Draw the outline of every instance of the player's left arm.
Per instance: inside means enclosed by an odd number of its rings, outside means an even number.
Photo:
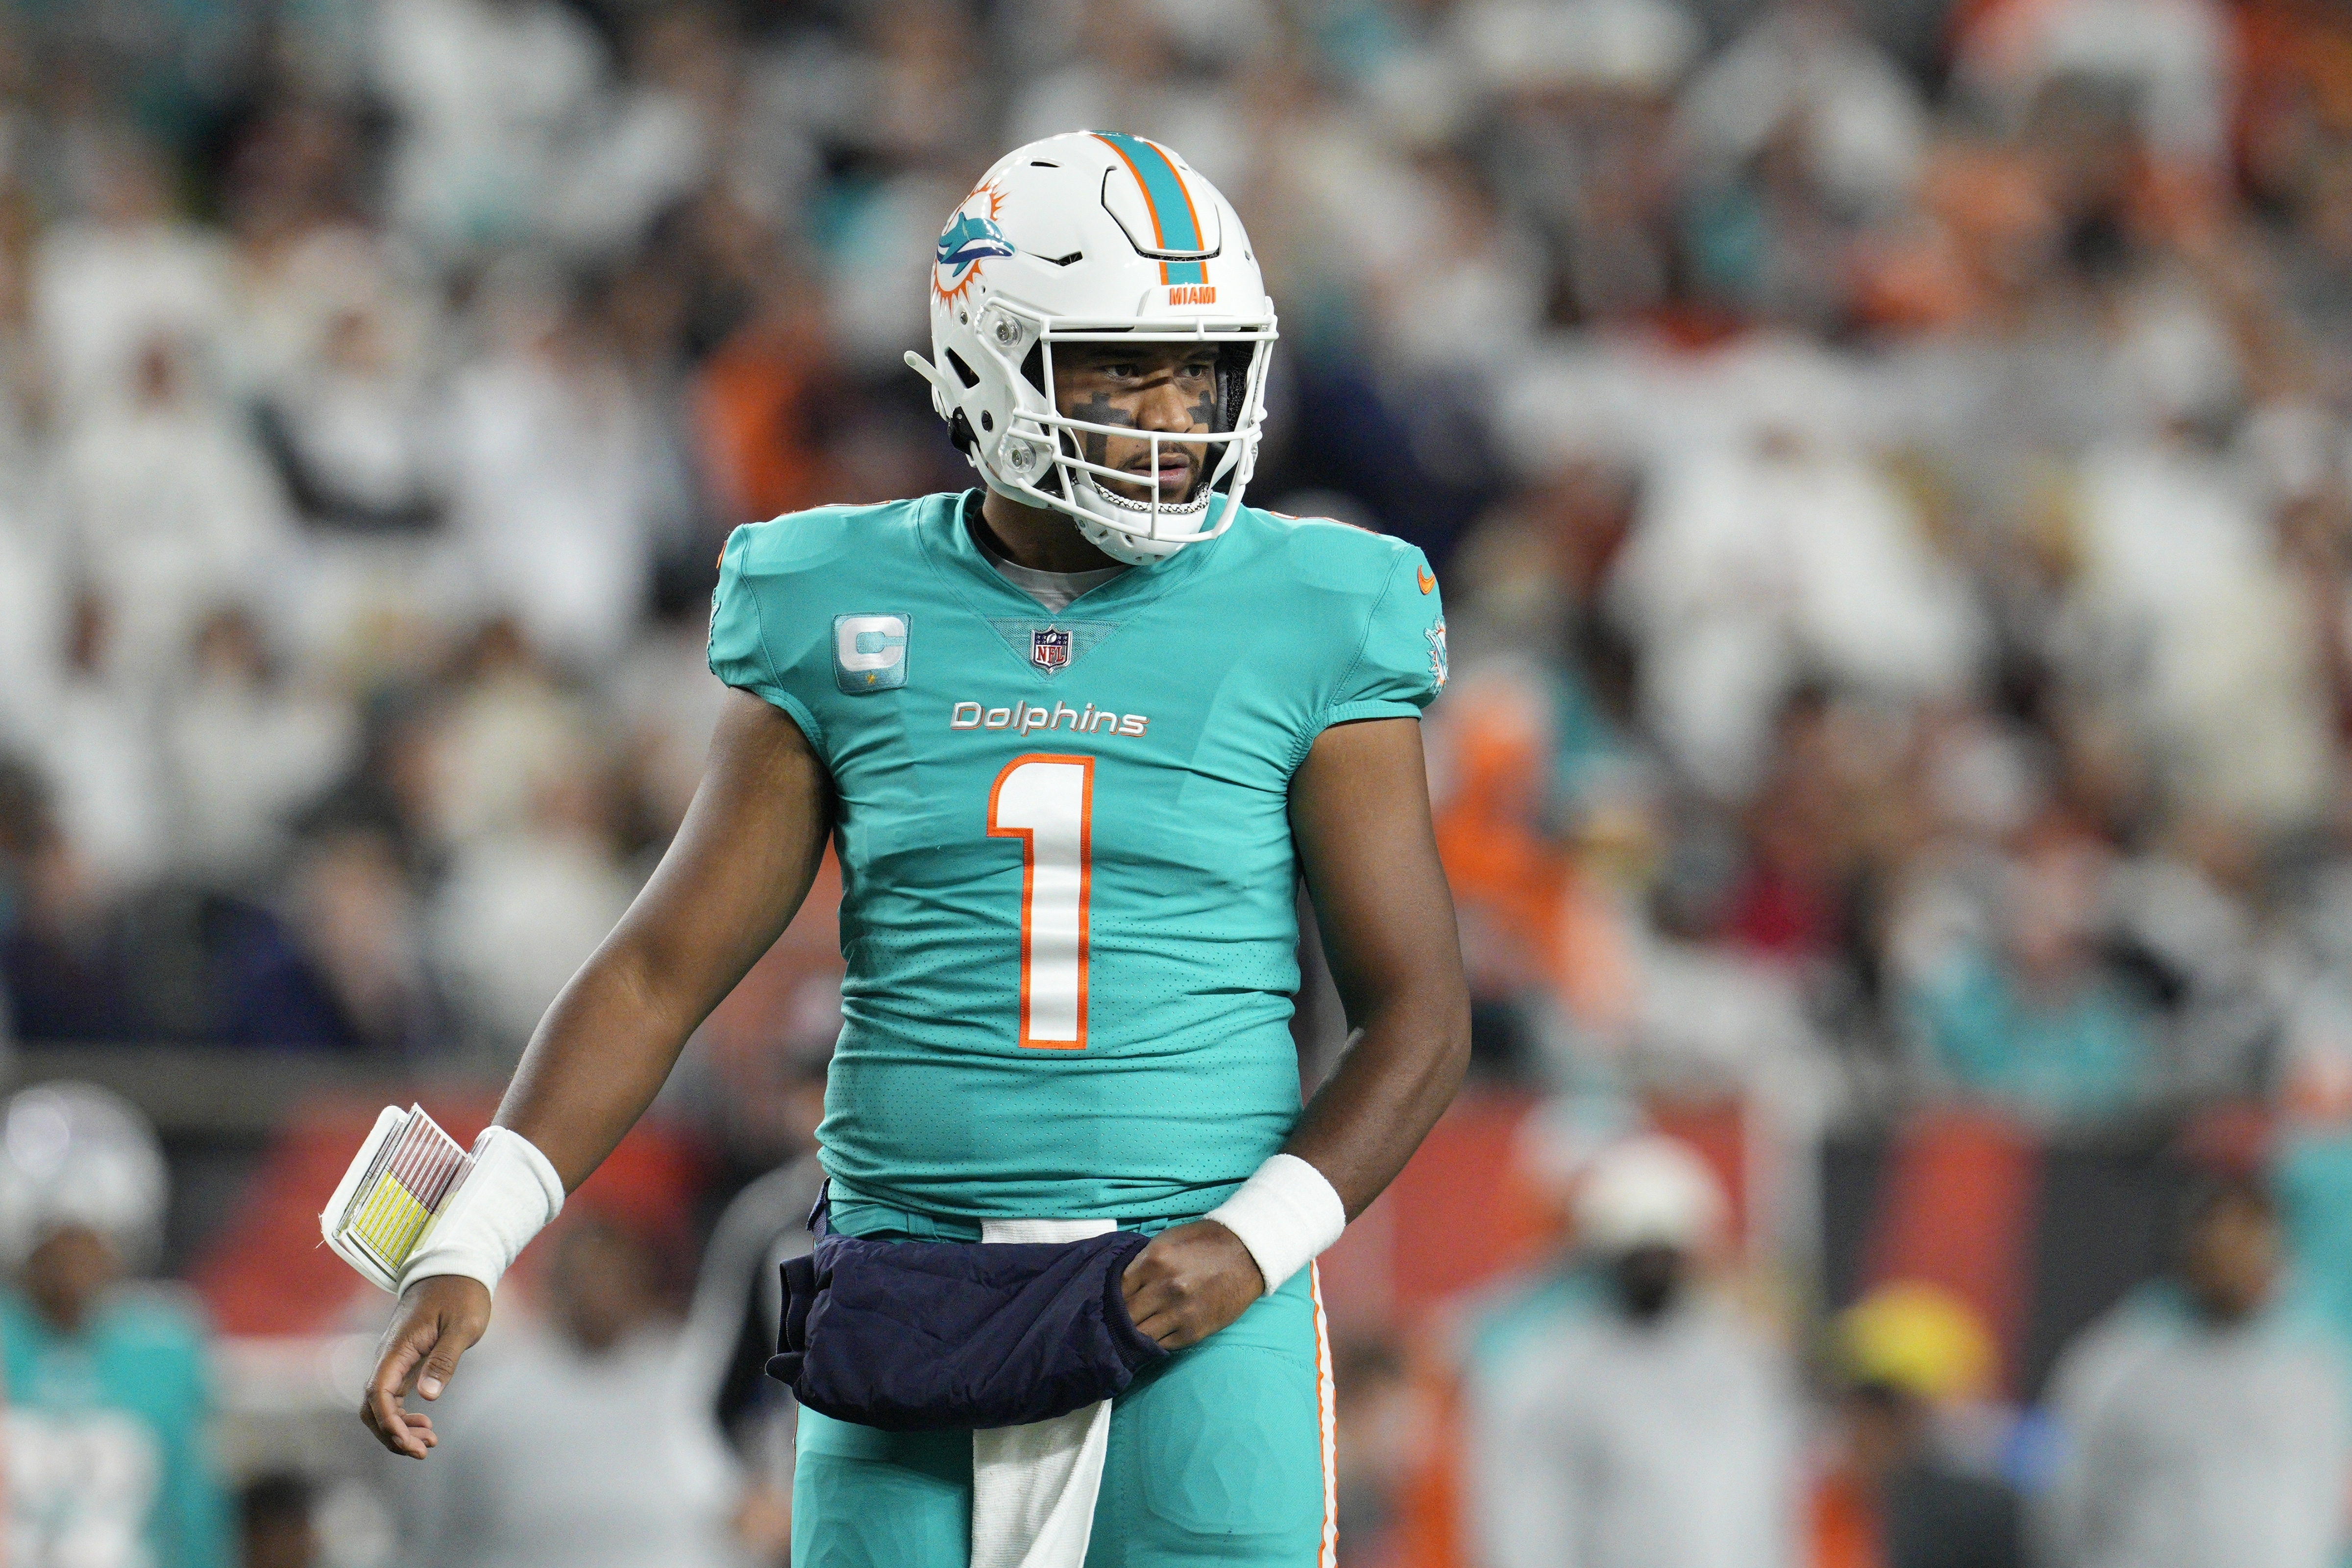
[[[1453,906],[1435,846],[1418,720],[1399,717],[1338,724],[1320,733],[1292,780],[1291,824],[1352,1041],[1339,1067],[1313,1097],[1284,1151],[1313,1165],[1337,1192],[1351,1221],[1394,1179],[1454,1096],[1469,1057],[1468,1000]],[[1233,1232],[1211,1220],[1163,1231],[1129,1266],[1122,1282],[1127,1303],[1139,1329],[1171,1350],[1195,1342],[1237,1318],[1265,1287],[1256,1262]]]

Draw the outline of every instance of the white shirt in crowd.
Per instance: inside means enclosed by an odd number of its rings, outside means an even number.
[[[1580,1314],[1520,1351],[1514,1365],[1482,1387],[1471,1416],[1483,1568],[1786,1568],[1791,1560],[1796,1401],[1780,1356],[1727,1310],[1711,1300],[1691,1298],[1669,1308],[1654,1323],[1635,1323],[1612,1307]]]
[[[2042,1559],[2053,1568],[2327,1568],[2341,1561],[2345,1544],[2345,1479],[2352,1456],[2347,1438],[2344,1366],[2328,1343],[2269,1313],[2227,1328],[2209,1325],[2164,1301],[2145,1297],[2125,1302],[2068,1351],[2053,1377],[2051,1405],[2063,1436],[2063,1463],[2042,1511]]]
[[[555,1335],[534,1333],[466,1368],[442,1416],[443,1443],[429,1467],[416,1515],[425,1530],[411,1557],[422,1568],[738,1568],[730,1520],[740,1489],[738,1473],[692,1379],[682,1374],[674,1331],[641,1330],[602,1356],[586,1355]]]

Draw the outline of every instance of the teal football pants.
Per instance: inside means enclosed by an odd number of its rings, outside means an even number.
[[[1329,1364],[1318,1289],[1310,1268],[1252,1305],[1234,1324],[1143,1373],[1116,1403],[1086,1568],[1172,1568],[1213,1563],[1288,1568],[1333,1568],[1335,1545]],[[793,1562],[796,1568],[968,1568],[972,1484],[970,1433],[891,1433],[838,1421],[804,1408],[800,1412],[793,1499]]]

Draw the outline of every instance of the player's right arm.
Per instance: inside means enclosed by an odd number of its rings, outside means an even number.
[[[760,697],[731,689],[713,740],[705,774],[669,850],[621,921],[551,1005],[524,1054],[495,1119],[538,1147],[571,1192],[602,1162],[650,1104],[691,1032],[779,937],[803,900],[820,865],[832,822],[831,784],[823,763],[791,716]],[[375,1372],[363,1397],[362,1418],[387,1448],[421,1459],[436,1441],[429,1417],[402,1409],[409,1388],[435,1400],[489,1321],[490,1293],[473,1278],[440,1274],[420,1279],[405,1291],[382,1342]]]

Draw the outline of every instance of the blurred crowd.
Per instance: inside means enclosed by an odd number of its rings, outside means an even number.
[[[2224,1097],[2339,1104],[2348,1055],[2344,1016],[2345,382],[2325,194],[2347,143],[2330,104],[2347,17],[2327,5],[1997,0],[1947,15],[1932,73],[1907,70],[1837,5],[1771,6],[1702,58],[1693,20],[1670,5],[1570,6],[1559,14],[1648,17],[1656,48],[1629,79],[1520,87],[1494,130],[1502,146],[1547,146],[1562,175],[1514,200],[1532,153],[1502,163],[1491,186],[1550,265],[1483,405],[1513,485],[1461,538],[1450,572],[1459,679],[1444,719],[1440,809],[1496,1053],[1544,1079],[1746,1085],[1801,1123],[1945,1096],[1991,1101],[2048,1124],[2098,1123]]]
[[[1460,679],[1442,771],[1447,826],[1497,1066],[1554,1082],[1596,1066],[1745,1076],[1777,1053],[1832,1098],[1940,1083],[2058,1115],[2107,1115],[2172,1097],[2352,1082],[2336,865],[2343,628],[2340,296],[2352,258],[2334,12],[2315,1],[1996,0],[1958,7],[1906,59],[1873,35],[1905,18],[1802,0],[1724,16],[1668,0],[1422,5],[669,6],[523,0],[163,8],[20,8],[0,50],[4,503],[6,974],[15,1033],[27,1040],[187,1039],[368,1052],[511,1051],[677,820],[715,697],[695,647],[716,542],[746,518],[956,483],[956,466],[896,355],[920,336],[927,237],[1001,142],[1108,117],[1177,143],[1250,213],[1287,328],[1265,498],[1413,534],[1449,561]]]
[[[1492,1568],[1608,1568],[1665,1563],[1717,1568],[2071,1568],[2236,1563],[2315,1568],[2342,1562],[2347,1543],[2344,1491],[2352,1447],[2343,1344],[2294,1301],[2276,1202],[2262,1182],[2214,1174],[2189,1185],[2167,1224],[2165,1267],[2081,1331],[2059,1363],[2038,1415],[2021,1421],[2002,1394],[2001,1350],[1966,1300],[1921,1280],[1885,1283],[1826,1323],[1814,1356],[1798,1356],[1724,1285],[1724,1195],[1705,1163],[1676,1140],[1648,1134],[1599,1152],[1575,1190],[1576,1248],[1549,1278],[1504,1289],[1475,1310],[1460,1357],[1467,1446],[1469,1561]]]
[[[499,1062],[625,901],[683,810],[718,695],[698,651],[716,545],[734,523],[819,501],[916,494],[964,478],[898,353],[923,334],[921,271],[939,217],[1005,143],[1100,120],[1168,139],[1249,213],[1286,328],[1259,500],[1402,531],[1446,565],[1457,679],[1436,745],[1441,814],[1481,1000],[1481,1062],[1520,1081],[1769,1085],[1786,1115],[1816,1119],[1955,1091],[2055,1120],[2111,1118],[2216,1095],[2352,1100],[2352,884],[2341,858],[2346,397],[2352,395],[2352,27],[2324,0],[1969,0],[1959,5],[1634,0],[650,5],[622,0],[379,0],[51,7],[23,3],[0,32],[0,955],[13,1034],[26,1041],[192,1041]]]
[[[2150,1127],[2228,1101],[2321,1134],[2352,1117],[2352,826],[2342,766],[2352,705],[2352,8],[2324,0],[16,0],[0,7],[0,1037],[38,1045],[228,1045],[496,1077],[647,871],[686,808],[720,693],[701,656],[718,545],[742,521],[970,482],[899,353],[922,342],[929,247],[947,212],[1004,148],[1087,125],[1165,140],[1236,202],[1283,316],[1256,502],[1377,526],[1425,545],[1447,584],[1454,680],[1428,723],[1440,841],[1464,920],[1479,1073],[1625,1132],[1657,1098],[1731,1099],[1799,1169],[1824,1131],[1967,1103],[2061,1137]],[[1709,1247],[1806,1266],[1821,1216],[1803,1178],[1760,1184],[1731,1243],[1708,1190],[1654,1148],[1579,1217],[1583,1244],[1464,1342],[1462,1420],[1497,1461],[1464,1505],[1487,1568],[1550,1563],[1893,1568],[2011,1561],[2026,1483],[2060,1564],[2330,1562],[2341,1530],[2255,1442],[2204,1456],[2166,1411],[2228,1407],[2298,1454],[2340,1456],[2335,1377],[2271,1331],[2281,1220],[2262,1181],[2221,1183],[2182,1210],[2174,1271],[2067,1360],[2051,1395],[2093,1456],[2166,1455],[2221,1489],[2196,1507],[2285,1531],[2253,1556],[2195,1557],[2172,1471],[2073,1475],[1969,1436],[1969,1402],[2000,1383],[1961,1309],[1914,1294],[1839,1321],[1810,1417],[1787,1349],[1691,1285]],[[518,1451],[653,1377],[661,1293],[621,1238],[584,1230],[552,1268],[607,1282],[508,1369]],[[822,945],[716,1053],[739,1174],[806,1148],[805,1100],[831,1023]],[[1421,1346],[1342,1345],[1343,1443],[1366,1478],[1411,1468]],[[2336,1320],[2352,1322],[2352,1165],[2296,1167],[2326,1202],[2286,1214],[2307,1273],[2336,1237]],[[247,1538],[315,1553],[302,1484],[282,1477],[247,1495]],[[1370,1481],[1342,1495],[1353,1562],[1405,1562]],[[434,1501],[453,1562],[517,1489]],[[717,1510],[722,1459],[680,1436],[673,1495]],[[1577,1496],[1575,1462],[1616,1443],[1637,1494]],[[87,1308],[50,1290],[8,1342],[78,1334]],[[744,1286],[726,1285],[696,1342],[735,1348]],[[713,1255],[763,1261],[781,1229],[754,1214]],[[781,1497],[770,1486],[730,1526],[772,1543]],[[766,1414],[729,1407],[739,1453],[773,1448]]]

